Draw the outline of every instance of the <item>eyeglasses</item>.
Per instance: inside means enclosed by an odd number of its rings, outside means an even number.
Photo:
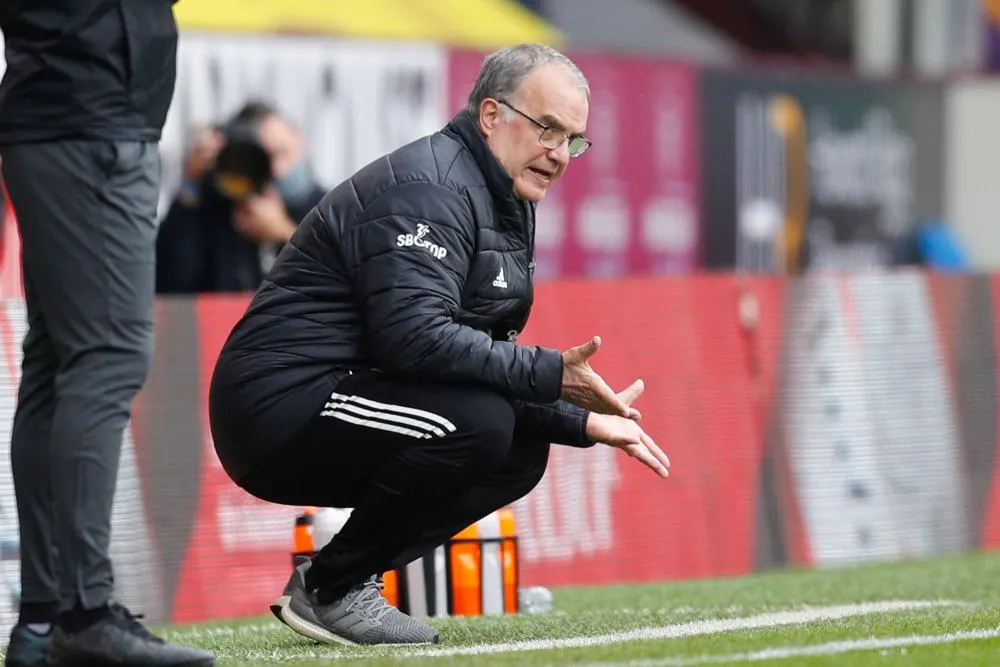
[[[584,154],[591,147],[592,142],[585,137],[577,135],[571,135],[567,132],[544,124],[521,111],[502,98],[499,103],[507,107],[529,121],[542,131],[539,136],[539,144],[550,150],[558,149],[563,143],[568,142],[570,156],[575,158]]]

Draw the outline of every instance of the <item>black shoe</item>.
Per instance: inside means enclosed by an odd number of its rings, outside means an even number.
[[[38,633],[25,625],[18,623],[12,629],[4,663],[5,667],[46,667],[45,654],[51,643],[52,637],[51,625],[48,633]]]
[[[138,619],[122,606],[114,604],[109,607],[108,615],[82,630],[71,634],[57,626],[53,633],[52,643],[47,656],[49,666],[108,667],[128,664],[135,667],[214,667],[215,655],[203,650],[167,642],[153,635]]]

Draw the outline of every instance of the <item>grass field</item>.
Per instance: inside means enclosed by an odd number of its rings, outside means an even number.
[[[303,639],[268,616],[239,621],[169,629],[169,637],[217,651],[221,665],[327,665],[334,661],[368,665],[496,665],[644,667],[697,665],[912,666],[994,666],[1000,664],[1000,553],[817,572],[785,572],[727,580],[555,590],[555,611],[545,615],[434,620],[442,634],[442,643],[431,647],[395,648],[328,648]]]

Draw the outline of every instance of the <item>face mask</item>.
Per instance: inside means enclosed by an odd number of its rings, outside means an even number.
[[[281,195],[285,202],[292,204],[299,203],[312,193],[314,185],[310,168],[306,158],[302,158],[285,176],[278,180],[276,184]]]

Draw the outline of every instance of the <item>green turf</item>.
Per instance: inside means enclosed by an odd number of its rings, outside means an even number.
[[[328,665],[335,662],[370,665],[496,665],[650,667],[709,664],[823,666],[832,665],[883,666],[996,665],[1000,647],[999,639],[982,639],[945,644],[860,650],[852,652],[755,661],[723,659],[771,650],[792,649],[875,638],[940,635],[975,630],[1000,629],[1000,557],[998,553],[826,571],[776,573],[724,580],[555,590],[555,611],[547,615],[433,620],[442,632],[442,644],[432,648],[450,650],[465,646],[580,637],[710,619],[735,618],[820,606],[894,600],[955,602],[946,606],[810,623],[650,641],[633,641],[591,647],[443,657],[414,656],[414,649],[319,646],[283,627],[270,616],[165,630],[170,638],[216,650],[222,665]]]

